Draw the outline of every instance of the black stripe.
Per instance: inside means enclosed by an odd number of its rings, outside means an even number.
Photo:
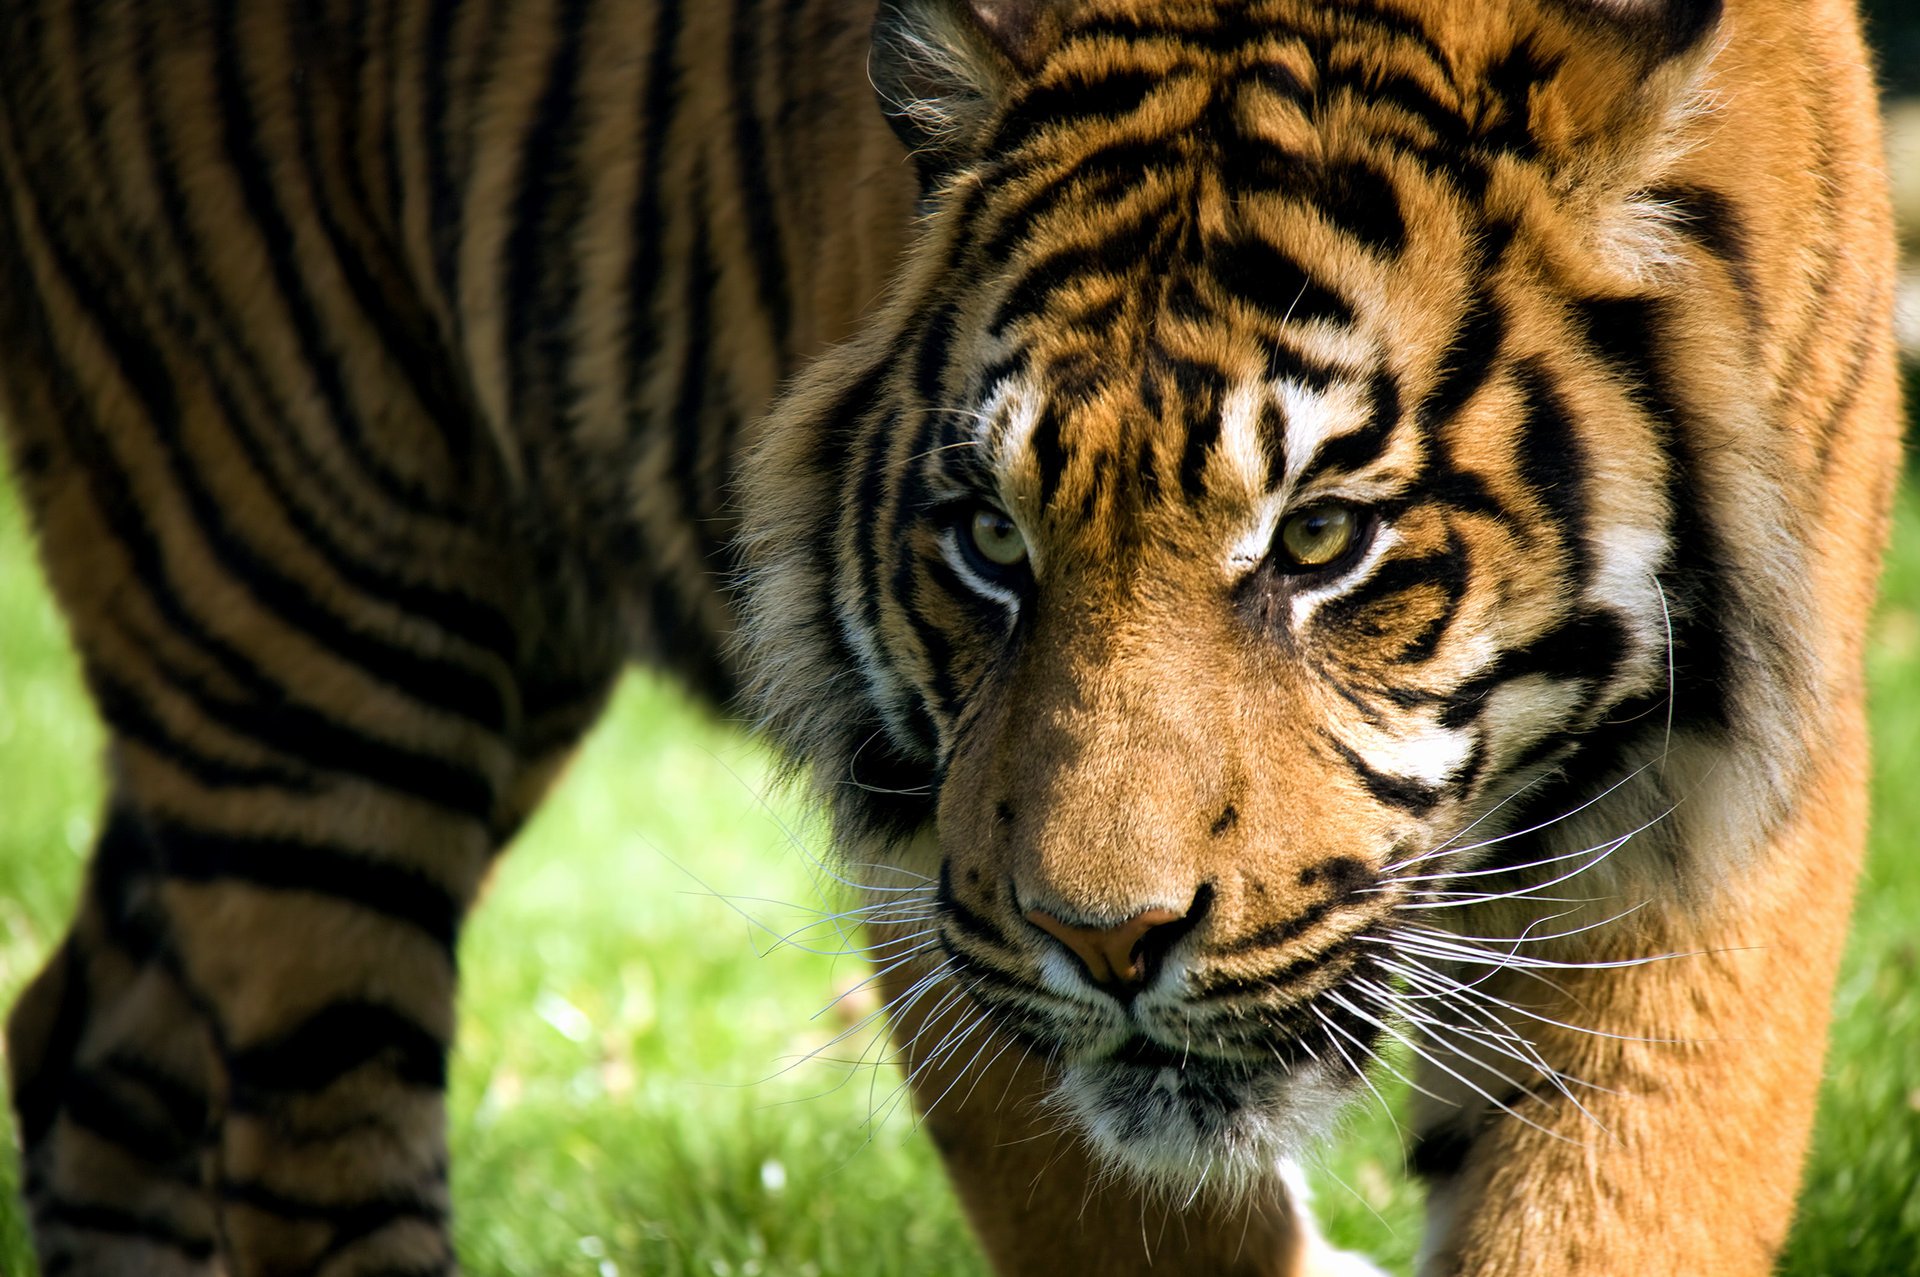
[[[509,419],[523,424],[536,416],[531,401],[537,395],[563,434],[572,424],[574,409],[570,366],[579,287],[575,239],[586,212],[588,176],[578,166],[583,129],[579,119],[578,89],[588,0],[562,0],[551,19],[552,50],[542,89],[519,146],[517,190],[508,219],[511,230],[502,238],[500,265],[504,284],[505,346],[513,365],[509,394]]]
[[[692,239],[684,266],[683,291],[677,310],[677,329],[682,338],[671,417],[673,432],[669,471],[703,565],[725,575],[731,570],[728,539],[721,533],[723,475],[706,451],[714,426],[731,414],[716,369],[714,298],[719,287],[721,266],[713,251],[709,211],[710,179],[705,161],[695,161],[688,203],[692,224]]]
[[[1278,400],[1268,399],[1262,403],[1257,422],[1257,428],[1264,460],[1263,489],[1271,491],[1279,485],[1286,473],[1285,439],[1287,431],[1287,420]]]
[[[1194,51],[1215,53],[1234,52],[1248,44],[1273,34],[1273,25],[1243,12],[1240,5],[1203,11],[1131,13],[1105,13],[1073,25],[1064,44],[1068,48],[1098,41],[1113,40],[1128,43],[1144,40],[1185,45]],[[1080,56],[1099,56],[1093,49],[1084,49]]]
[[[1314,201],[1333,222],[1376,252],[1397,255],[1405,248],[1406,228],[1396,185],[1371,163],[1359,159],[1331,162],[1315,177]]]
[[[1051,503],[1063,478],[1070,455],[1063,438],[1065,409],[1050,396],[1043,405],[1038,419],[1029,435],[1027,450],[1034,457],[1038,478],[1038,497],[1040,506],[1044,508]]]
[[[1369,59],[1322,69],[1318,91],[1327,99],[1342,89],[1366,106],[1383,106],[1411,117],[1432,134],[1431,153],[1450,161],[1457,161],[1472,137],[1466,118],[1439,99],[1415,77],[1405,72],[1384,69]]]
[[[958,310],[953,302],[945,302],[933,311],[919,327],[915,357],[915,391],[924,406],[933,411],[944,413],[948,406],[945,378],[952,346],[955,339]]]
[[[214,1240],[185,1231],[164,1217],[115,1206],[91,1203],[80,1203],[57,1198],[35,1209],[36,1226],[40,1228],[67,1228],[75,1231],[99,1233],[133,1240],[176,1251],[193,1263],[206,1263],[213,1259],[215,1252]]]
[[[227,419],[230,434],[260,482],[300,536],[347,583],[441,627],[509,663],[517,651],[514,629],[503,613],[479,600],[398,576],[380,568],[339,542],[328,518],[315,516],[310,503],[315,498],[332,518],[371,524],[382,520],[367,513],[356,485],[348,489],[331,480],[331,467],[312,454],[298,431],[281,431],[275,441],[293,453],[299,482],[290,485],[280,467],[270,460],[252,417],[239,408],[232,388],[216,376],[209,383]],[[219,295],[203,264],[206,254],[178,181],[159,182],[160,203],[173,248],[172,260],[186,275],[193,295],[211,301]],[[154,38],[150,16],[142,28],[134,65],[151,153],[163,160],[174,151],[167,129],[169,115],[155,95]],[[234,369],[274,417],[287,420],[294,413],[283,388],[266,376],[252,350],[241,343],[238,331],[223,331]],[[167,327],[178,339],[189,342],[211,366],[215,355],[195,334],[201,323],[164,292],[155,290]],[[432,360],[411,341],[388,335],[397,359],[404,365]],[[460,396],[444,390],[442,399],[424,398],[428,413],[457,411],[449,403]],[[413,547],[387,544],[382,551],[405,562],[418,554]],[[349,245],[339,250],[344,261],[355,261]],[[379,309],[380,301],[363,299],[363,305]]]
[[[1014,615],[1008,608],[968,587],[943,556],[927,560],[926,570],[934,584],[966,614],[973,633],[981,635],[1004,635]],[[935,691],[943,696],[942,713],[951,714],[959,704],[960,697],[949,666],[953,649],[951,644],[917,608],[910,611],[910,619],[936,671]],[[930,636],[937,636],[937,644],[927,641]]]
[[[1078,206],[1103,207],[1113,205],[1144,184],[1155,172],[1178,162],[1177,152],[1166,138],[1122,137],[1082,154],[1061,172],[1048,172],[1024,201],[999,210],[992,231],[981,242],[980,254],[991,264],[1005,263],[1015,247],[1032,233],[1035,222],[1056,207],[1071,200]],[[990,185],[995,189],[1010,189],[1019,180],[1037,175],[1042,166],[1014,162],[994,166],[986,180],[974,188],[975,196]]]
[[[164,1174],[189,1172],[197,1166],[203,1136],[208,1129],[206,1108],[203,1102],[197,1113],[198,1120],[185,1125],[174,1123],[164,1111],[157,1117],[149,1108],[119,1093],[118,1089],[108,1084],[99,1071],[83,1071],[68,1077],[62,1096],[62,1112],[67,1121]]]
[[[1482,74],[1482,111],[1474,126],[1475,141],[1482,150],[1531,161],[1537,157],[1539,146],[1531,131],[1533,95],[1538,86],[1558,73],[1558,56],[1543,55],[1529,42],[1522,41],[1488,64]],[[1498,103],[1499,111],[1488,111],[1483,108],[1489,95]]]
[[[1431,811],[1444,794],[1443,789],[1408,778],[1381,772],[1371,766],[1356,752],[1330,733],[1322,734],[1342,760],[1353,770],[1369,793],[1378,801],[1416,815],[1423,815]]]
[[[846,775],[852,789],[843,791],[834,810],[835,821],[846,820],[850,831],[878,839],[884,847],[896,845],[924,830],[932,819],[937,776],[924,760],[911,757],[898,745],[879,717],[869,712],[849,721],[843,739]],[[842,647],[838,664],[842,668],[855,668],[852,658]]]
[[[1567,563],[1566,577],[1576,598],[1583,592],[1591,576],[1591,552],[1588,541],[1589,503],[1585,487],[1587,468],[1583,445],[1568,405],[1544,360],[1531,356],[1515,365],[1513,375],[1523,398],[1516,453],[1521,474],[1544,505],[1552,532],[1564,544]]]
[[[1488,695],[1502,684],[1523,676],[1541,676],[1561,682],[1580,681],[1597,688],[1610,683],[1630,645],[1630,630],[1612,611],[1604,609],[1577,615],[1521,647],[1504,653],[1490,670],[1473,679],[1447,697],[1440,718],[1441,727],[1456,729],[1476,720],[1485,707]]]
[[[117,678],[104,663],[89,660],[85,668],[86,682],[104,721],[116,736],[143,746],[192,777],[195,783],[209,789],[274,787],[309,794],[317,788],[312,773],[270,762],[244,763],[219,757],[190,743],[163,722],[157,710],[147,703],[145,696]]]
[[[323,155],[313,112],[323,93],[295,91],[288,94],[297,121],[300,168],[308,177],[306,206],[321,229],[360,320],[378,336],[378,346],[386,355],[382,370],[407,387],[425,424],[440,436],[454,488],[470,483],[468,468],[478,457],[474,409],[450,369],[446,353],[432,337],[432,319],[412,289],[403,285],[412,278],[385,236],[375,233],[358,167],[350,157],[340,164]],[[312,15],[297,7],[288,9],[288,65],[302,67],[313,58],[313,51],[346,35],[319,27]],[[328,177],[343,173],[349,200],[356,200],[363,218],[344,226],[326,187]],[[349,83],[358,65],[339,59],[328,64],[329,71]],[[338,109],[356,113],[359,96],[348,86]]]
[[[1423,429],[1429,431],[1450,421],[1488,380],[1499,356],[1508,325],[1503,307],[1484,286],[1471,296],[1461,321],[1438,365],[1437,379],[1420,404],[1416,415]]]
[[[1008,937],[989,919],[966,906],[953,892],[950,860],[942,859],[936,898],[943,919],[963,934],[1003,952],[1009,947]]]
[[[1016,97],[989,140],[988,151],[1003,154],[1018,148],[1042,131],[1064,125],[1111,121],[1137,111],[1154,90],[1185,75],[1178,69],[1163,72],[1134,68],[1101,68],[1090,72],[1080,67],[1061,77],[1033,86]]]
[[[893,569],[890,578],[890,599],[899,609],[924,656],[925,686],[916,688],[912,701],[917,704],[923,695],[932,698],[931,711],[950,723],[960,699],[954,677],[955,651],[952,643],[942,628],[925,615],[919,605],[919,588],[922,560],[913,536],[896,533],[893,539],[894,551]],[[930,721],[921,721],[914,741],[908,742],[930,758],[936,752],[938,739]],[[987,605],[956,579],[950,578],[946,592],[954,601],[973,600],[978,605]],[[944,560],[934,558],[933,563],[945,568]]]
[[[1746,223],[1734,201],[1714,189],[1699,186],[1673,185],[1650,190],[1649,197],[1672,210],[1677,228],[1721,263],[1739,297],[1750,333],[1757,333],[1766,323],[1760,293],[1754,274],[1750,238]]]
[[[249,218],[265,249],[274,288],[338,438],[370,482],[399,505],[422,512],[438,512],[440,504],[416,481],[392,469],[366,432],[365,423],[352,404],[338,354],[330,342],[314,299],[307,291],[302,272],[305,259],[268,176],[275,169],[259,133],[259,121],[247,87],[242,51],[247,47],[246,32],[239,16],[239,0],[216,0],[215,97],[230,177],[238,184]]]
[[[256,690],[251,696],[228,696],[189,671],[160,657],[157,649],[149,649],[148,658],[159,675],[194,704],[211,722],[300,764],[346,776],[441,807],[448,812],[483,823],[491,820],[496,799],[493,782],[486,774],[449,758],[390,743],[310,708],[289,702],[281,694]]]
[[[1325,393],[1335,382],[1354,376],[1356,370],[1337,366],[1307,355],[1286,341],[1284,337],[1270,337],[1264,374],[1268,380],[1289,379],[1317,392]]]
[[[1462,1170],[1474,1144],[1474,1137],[1452,1126],[1442,1126],[1433,1130],[1422,1132],[1416,1136],[1408,1153],[1407,1166],[1412,1175],[1430,1182],[1452,1178]]]
[[[414,867],[320,843],[264,836],[242,837],[170,823],[153,822],[151,832],[162,872],[175,880],[210,885],[225,883],[272,892],[308,893],[344,902],[414,927],[452,953],[464,905],[449,889]]]
[[[184,1081],[151,1061],[124,1049],[109,1054],[100,1064],[100,1071],[120,1077],[143,1091],[147,1099],[160,1110],[174,1128],[184,1131],[201,1131],[209,1118],[209,1099],[202,1086]]]
[[[736,0],[730,54],[731,99],[734,123],[734,147],[739,198],[746,229],[747,248],[755,269],[756,295],[770,325],[775,351],[783,356],[788,348],[792,325],[792,307],[783,255],[779,221],[775,213],[782,205],[770,182],[764,130],[757,112],[761,87],[760,61],[766,21],[759,14],[760,0]]]
[[[124,299],[106,291],[55,235],[47,239],[77,306],[83,310],[131,390],[146,409],[175,484],[193,516],[196,528],[223,569],[261,605],[301,633],[394,690],[395,696],[410,697],[496,733],[505,729],[508,708],[497,680],[440,659],[426,657],[366,632],[319,603],[301,584],[281,572],[229,525],[226,506],[205,484],[198,467],[186,453],[183,413],[178,388],[156,349],[129,322],[137,310]],[[157,550],[121,540],[152,596],[173,595],[172,576]],[[102,470],[119,467],[96,425],[95,459],[87,471],[99,481]],[[182,630],[204,641],[205,627],[188,619],[176,598],[171,619],[187,621]],[[132,492],[123,490],[120,500],[133,501]],[[254,670],[253,681],[265,682]]]
[[[452,168],[452,150],[457,141],[452,134],[450,77],[455,64],[454,34],[457,19],[468,0],[432,0],[422,27],[422,42],[416,59],[417,73],[421,78],[421,127],[424,155],[424,178],[433,273],[444,298],[459,298],[459,247],[464,220],[458,196],[460,182]],[[460,306],[450,306],[450,318],[457,332],[464,328]],[[386,131],[390,142],[400,130],[390,126]],[[389,0],[395,10],[405,8],[398,0]]]
[[[652,658],[675,673],[713,705],[723,707],[731,705],[738,691],[737,678],[723,659],[708,627],[701,622],[696,601],[686,598],[680,577],[663,569],[656,572],[647,587],[645,620]]]
[[[1305,268],[1274,245],[1258,237],[1247,236],[1213,245],[1209,254],[1209,270],[1219,289],[1260,311],[1276,322],[1306,323],[1320,320],[1345,325],[1353,323],[1352,308],[1335,291],[1313,279]]]
[[[681,0],[658,0],[652,5],[655,17],[647,61],[646,88],[638,129],[641,137],[641,157],[634,209],[629,221],[635,249],[627,283],[627,401],[643,402],[645,381],[657,354],[660,315],[657,291],[661,283],[663,251],[667,228],[663,200],[666,189],[666,158],[680,89],[677,50],[682,24]]]
[[[286,699],[286,691],[265,677],[246,656],[210,632],[180,601],[159,549],[160,539],[139,514],[141,507],[83,399],[71,403],[66,427],[78,453],[91,459],[83,468],[93,490],[95,506],[112,528],[150,602],[184,642],[207,656],[250,699],[217,701],[200,688],[197,697],[202,711],[292,757],[307,759],[384,784],[413,784],[413,791],[484,819],[492,810],[491,782],[446,763],[378,742]],[[112,313],[56,236],[45,240],[77,304],[99,323]],[[142,370],[151,371],[151,351],[109,327],[102,336],[132,366],[126,370],[137,381]],[[190,469],[173,456],[174,467],[183,479],[191,479]],[[61,366],[56,352],[47,348],[43,356],[56,367]],[[202,510],[211,504],[207,494],[194,490]],[[79,384],[72,368],[61,374]]]
[[[1130,221],[1105,226],[1097,243],[1075,245],[1046,254],[1028,265],[1015,279],[996,308],[989,330],[992,336],[1002,336],[1011,325],[1045,311],[1054,294],[1084,276],[1126,277],[1164,258],[1167,237],[1183,225],[1175,199],[1171,198],[1134,212]]]
[[[1302,489],[1327,474],[1353,474],[1380,460],[1387,452],[1401,415],[1401,400],[1398,384],[1390,373],[1381,370],[1370,377],[1368,385],[1369,411],[1367,420],[1359,429],[1321,441],[1297,481],[1295,486]]]
[[[352,1072],[377,1062],[386,1065],[403,1086],[444,1090],[446,1044],[406,1013],[378,1002],[344,999],[329,1004],[287,1032],[228,1053],[225,1061],[231,1080],[230,1106],[242,1113],[272,1113],[292,1096],[323,1090]]]
[[[1447,549],[1426,571],[1425,582],[1441,586],[1444,596],[1444,605],[1419,632],[1410,638],[1405,646],[1391,658],[1394,664],[1413,664],[1429,659],[1450,627],[1466,594],[1469,579],[1468,558],[1464,546],[1450,530]],[[1456,784],[1463,786],[1470,784],[1477,767],[1470,764],[1456,779]]]
[[[1816,472],[1824,477],[1829,471],[1833,447],[1839,437],[1840,427],[1851,412],[1867,380],[1867,366],[1876,354],[1883,354],[1884,319],[1881,314],[1871,312],[1851,343],[1848,361],[1840,382],[1840,391],[1812,432],[1816,442]],[[1906,399],[1910,405],[1920,401],[1910,388]],[[1920,366],[1908,364],[1909,370]]]
[[[1723,728],[1731,725],[1730,693],[1733,680],[1728,581],[1738,567],[1709,515],[1711,493],[1695,443],[1668,386],[1656,352],[1664,320],[1658,302],[1649,298],[1593,299],[1575,307],[1586,341],[1614,368],[1633,401],[1654,419],[1668,464],[1667,496],[1672,514],[1667,536],[1673,553],[1661,576],[1670,602],[1674,647],[1674,721],[1678,727],[1694,723]]]
[[[1317,608],[1311,620],[1315,628],[1352,629],[1364,620],[1371,623],[1356,637],[1363,641],[1376,640],[1383,625],[1390,634],[1396,619],[1388,601],[1398,594],[1425,586],[1436,586],[1444,595],[1445,607],[1391,659],[1396,663],[1411,663],[1430,655],[1465,594],[1468,574],[1466,557],[1460,542],[1450,536],[1448,546],[1438,553],[1390,559],[1378,566],[1369,578]]]
[[[1222,425],[1222,402],[1225,392],[1225,378],[1218,370],[1193,364],[1187,360],[1169,360],[1182,397],[1181,415],[1186,431],[1180,466],[1180,486],[1189,501],[1197,501],[1203,493],[1203,477],[1208,455],[1220,436]]]
[[[25,1043],[16,1038],[9,1043],[14,1053],[10,1059],[13,1088],[13,1105],[18,1116],[22,1147],[29,1151],[37,1149],[49,1133],[61,1107],[68,1071],[93,1010],[84,965],[70,937],[52,958],[40,979],[59,979],[59,1003],[39,1050],[31,1056],[21,1053]]]
[[[222,1203],[272,1215],[282,1220],[325,1225],[331,1232],[325,1255],[331,1256],[394,1224],[420,1222],[443,1225],[449,1216],[445,1205],[428,1192],[410,1191],[379,1193],[344,1201],[321,1201],[289,1194],[257,1181],[224,1180],[218,1187]],[[444,1179],[443,1173],[430,1177],[430,1185],[437,1188]],[[317,1270],[323,1267],[324,1256],[314,1264]]]

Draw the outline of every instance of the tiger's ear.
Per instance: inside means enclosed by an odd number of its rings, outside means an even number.
[[[1608,29],[1612,36],[1655,64],[1682,56],[1699,48],[1718,25],[1724,0],[1557,0],[1558,8]]]
[[[927,185],[977,146],[997,110],[1021,79],[1038,67],[1059,29],[1058,0],[885,0],[874,21],[869,72],[887,119],[911,152]]]
[[[1695,104],[1702,71],[1715,48],[1722,0],[1545,0],[1541,8],[1551,16],[1543,44],[1531,45],[1535,59],[1547,53],[1551,77],[1531,90],[1526,104],[1532,134],[1550,163],[1584,179],[1601,178],[1601,186],[1635,181],[1648,163],[1658,164],[1675,132]]]

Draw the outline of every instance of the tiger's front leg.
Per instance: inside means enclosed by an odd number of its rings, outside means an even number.
[[[27,1195],[43,1271],[102,1277],[172,1277],[453,1273],[442,1096],[454,1023],[455,931],[498,844],[485,821],[449,821],[442,813],[394,810],[364,791],[356,805],[280,801],[288,818],[310,817],[301,831],[281,838],[168,815],[162,802],[137,803],[124,792],[113,802],[74,928],[8,1022],[9,1065],[25,1148]],[[358,828],[354,848],[322,840],[330,809],[351,817],[380,815]],[[532,802],[551,769],[537,768],[509,801]],[[368,854],[378,840],[392,839],[392,856]]]
[[[1478,1023],[1503,1001],[1526,1010],[1503,1016],[1565,1078],[1563,1089],[1521,1076],[1509,1060],[1499,1066],[1531,1094],[1498,1082],[1456,1057],[1417,1078],[1434,1095],[1462,1101],[1458,1109],[1426,1098],[1419,1105],[1414,1163],[1430,1182],[1430,1219],[1422,1277],[1669,1273],[1700,1277],[1759,1277],[1770,1272],[1790,1226],[1819,1083],[1831,989],[1842,947],[1866,813],[1858,777],[1864,752],[1857,726],[1830,739],[1826,771],[1809,782],[1805,804],[1760,852],[1749,879],[1737,884],[1696,884],[1693,905],[1666,904],[1658,916],[1600,929],[1608,944],[1551,956],[1570,962],[1609,962],[1665,953],[1681,955],[1643,966],[1543,971],[1551,985],[1524,973],[1502,972],[1470,1000]],[[1505,1112],[1470,1092],[1453,1073],[1468,1074]]]
[[[86,898],[68,939],[23,999],[9,1025],[9,1058],[25,1150],[27,1195],[44,1272],[106,1276],[450,1271],[441,1096],[445,1049],[452,1036],[453,930],[463,901],[400,865],[362,864],[299,840],[244,839],[176,823],[116,800],[96,853]],[[468,849],[476,878],[484,846]]]
[[[23,1000],[9,1025],[9,1055],[25,1147],[28,1197],[43,1271],[105,1277],[451,1271],[442,1107],[446,1049],[453,1033],[454,929],[491,850],[483,836],[443,831],[435,860],[458,874],[452,891],[423,869],[351,855],[304,838],[238,837],[138,808],[116,800],[96,854],[86,901],[66,942]]]

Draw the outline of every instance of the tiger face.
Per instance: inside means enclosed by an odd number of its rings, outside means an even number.
[[[1056,1064],[1058,1102],[1100,1151],[1150,1181],[1259,1175],[1328,1119],[1378,1047],[1426,1030],[1416,1005],[1477,949],[1448,925],[1470,904],[1516,945],[1541,937],[1540,883],[1648,860],[1624,841],[1686,786],[1688,743],[1722,735],[1743,651],[1759,666],[1790,660],[1733,619],[1700,566],[1734,550],[1684,513],[1701,464],[1673,434],[1657,389],[1662,340],[1699,355],[1710,331],[1650,332],[1630,303],[1680,244],[1653,190],[1699,120],[1691,108],[1713,14],[1654,25],[1599,0],[1499,6],[1087,2],[901,6],[877,28],[876,83],[923,170],[922,221],[898,296],[874,330],[830,359],[786,399],[749,471],[749,636],[770,725],[817,772],[845,835],[920,849],[937,890],[936,960],[999,1025]],[[1458,1018],[1437,1034],[1505,1032]]]

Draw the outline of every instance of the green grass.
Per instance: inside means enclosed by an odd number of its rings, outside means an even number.
[[[503,866],[463,943],[464,1001],[451,1101],[460,1251],[471,1274],[955,1274],[984,1271],[930,1151],[903,1116],[873,1126],[897,1079],[820,1064],[781,1071],[841,1027],[835,1013],[809,1018],[861,972],[856,962],[767,947],[732,906],[709,893],[816,901],[814,876],[786,830],[820,841],[788,806],[763,804],[767,768],[756,749],[657,682],[633,677],[557,794]],[[1786,1268],[1789,1273],[1888,1277],[1920,1268],[1920,785],[1920,500],[1909,487],[1871,657],[1879,764],[1873,856],[1836,1005],[1838,1018],[1814,1157]],[[75,887],[98,805],[97,735],[9,496],[0,490],[0,1003],[9,1003],[57,936]],[[1318,1205],[1336,1238],[1406,1271],[1418,1237],[1418,1195],[1403,1178],[1392,1129],[1375,1106],[1325,1153]],[[0,1275],[29,1273],[10,1144],[0,1149]],[[776,924],[794,915],[757,902],[742,907]]]

